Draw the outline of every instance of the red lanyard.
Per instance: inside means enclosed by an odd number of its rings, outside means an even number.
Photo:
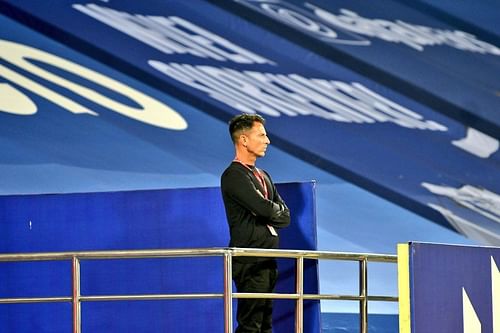
[[[233,161],[241,164],[245,167],[252,172],[257,179],[264,190],[264,196],[267,200],[268,198],[268,192],[266,183],[264,177],[259,169],[256,167],[253,169],[248,166],[241,161],[235,158]]]
[[[268,199],[268,192],[266,183],[262,174],[260,170],[256,167],[253,169],[236,158],[232,161],[242,164],[245,167],[252,172],[261,185],[264,190],[264,198]],[[267,227],[272,236],[273,236],[277,237],[278,235],[274,227],[268,224]]]

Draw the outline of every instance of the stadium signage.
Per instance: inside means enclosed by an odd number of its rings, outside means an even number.
[[[410,98],[287,40],[205,1],[193,1],[151,4],[132,1],[76,4],[68,0],[53,11],[42,11],[43,6],[32,2],[15,5],[23,12],[40,19],[40,26],[51,25],[70,37],[69,44],[77,49],[82,46],[88,55],[102,60],[112,67],[114,58],[121,62],[123,71],[132,70],[144,83],[157,84],[164,92],[200,108],[210,116],[229,118],[239,112],[258,112],[267,116],[269,131],[273,134],[275,143],[313,164],[339,175],[389,199],[405,205],[450,227],[450,222],[435,212],[428,204],[441,204],[443,198],[421,186],[423,182],[456,188],[469,183],[499,194],[496,182],[498,152],[498,140],[484,136],[424,105],[422,100]],[[471,221],[477,222],[452,205],[444,207]],[[417,53],[400,44],[392,48],[394,52]],[[163,100],[145,85],[139,89]],[[378,61],[387,61],[386,52],[380,51]],[[67,80],[85,81],[68,73]],[[373,42],[373,49],[389,46]],[[38,45],[30,40],[22,40],[24,45]],[[412,60],[411,71],[420,71]],[[62,88],[59,93],[71,97]],[[52,65],[42,66],[52,71]],[[60,75],[64,70],[53,70]],[[93,29],[80,29],[90,25]],[[90,68],[100,68],[98,63]]]
[[[445,126],[431,120],[424,120],[421,115],[377,93],[358,82],[333,81],[307,77],[297,74],[278,74],[256,71],[244,71],[221,67],[184,64],[149,59],[148,64],[153,68],[173,79],[205,93],[214,99],[242,112],[259,113],[275,117],[283,115],[292,116],[305,116],[312,115],[328,120],[351,123],[364,123],[389,122],[406,128],[437,131],[447,131]],[[165,17],[161,16],[136,15],[92,4],[84,5],[76,4],[74,8],[166,54],[188,54],[203,58],[209,58],[223,62],[232,62],[240,64],[265,64],[272,65],[275,63],[262,56],[245,49],[183,18],[176,16]]]
[[[230,61],[242,64],[262,64],[266,63],[273,64],[273,62],[239,46],[189,21],[177,16],[152,16],[136,15],[93,4],[82,5],[76,3],[73,8],[141,41],[165,54],[189,54],[198,57],[220,61]]]
[[[470,235],[473,239],[475,235],[480,235],[489,244],[497,245],[500,244],[500,195],[487,189],[471,185],[464,185],[458,188],[450,186],[436,184],[425,182],[420,185],[438,197],[439,201],[435,203],[428,203],[428,206],[441,213],[447,220],[452,225],[463,234]],[[455,208],[460,206],[460,210]]]
[[[0,40],[0,58],[8,63],[28,72],[34,75],[38,78],[67,89],[80,96],[115,112],[144,123],[172,130],[183,130],[187,128],[187,124],[181,115],[165,104],[145,94],[114,79],[88,68],[53,54],[25,45],[5,40]],[[18,71],[13,70],[0,64],[0,76],[9,81],[30,91],[75,114],[83,114],[98,116],[98,114],[85,106],[23,75]],[[1,95],[10,97],[0,99],[0,112],[4,112],[19,115],[31,115],[37,112],[37,107],[30,98],[8,83],[2,83],[0,87]],[[36,61],[78,76],[98,85],[105,87],[136,102],[141,107],[137,108],[122,103],[77,83],[62,77],[37,65]]]
[[[474,35],[458,30],[437,29],[427,26],[414,24],[400,20],[391,21],[378,18],[369,18],[361,16],[355,10],[341,8],[338,15],[306,1],[302,6],[280,0],[235,0],[268,16],[277,19],[286,24],[292,26],[325,42],[336,44],[346,44],[358,46],[370,46],[370,41],[366,38],[377,38],[389,42],[400,43],[423,53],[425,46],[436,46],[445,45],[459,50],[484,54],[500,55],[500,49],[493,45],[478,39]]]
[[[412,242],[408,244],[398,244],[398,273],[400,296],[399,304],[400,308],[400,333],[449,332],[480,333],[500,333],[500,272],[497,264],[500,258],[500,249],[493,247],[476,247]]]

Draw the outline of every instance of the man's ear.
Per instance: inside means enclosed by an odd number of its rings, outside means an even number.
[[[247,139],[248,139],[246,135],[245,134],[242,134],[239,136],[239,140],[240,144],[241,144],[246,147],[247,143]]]

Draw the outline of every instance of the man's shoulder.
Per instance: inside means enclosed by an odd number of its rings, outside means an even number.
[[[244,173],[247,171],[245,167],[239,163],[235,162],[231,162],[227,168],[226,168],[222,174],[223,175],[230,173],[238,172],[239,173]]]
[[[221,180],[222,180],[236,176],[245,174],[247,171],[245,168],[238,163],[232,162],[224,171],[221,176]]]

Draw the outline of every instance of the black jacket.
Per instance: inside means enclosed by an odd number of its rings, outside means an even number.
[[[260,170],[267,185],[268,199],[264,197],[264,189],[255,175],[250,169],[238,162],[232,162],[229,167],[225,170],[221,177],[221,189],[228,222],[230,230],[230,247],[269,248],[278,248],[279,244],[279,236],[273,236],[266,225],[272,225],[276,230],[290,225],[290,213],[288,208],[277,191],[269,175],[265,171]],[[234,261],[247,262],[255,261],[254,258],[246,257],[235,257]]]

